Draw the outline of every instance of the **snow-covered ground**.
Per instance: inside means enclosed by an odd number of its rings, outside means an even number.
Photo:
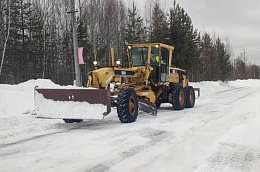
[[[76,124],[66,124],[61,120],[50,120],[36,118],[30,114],[34,108],[34,87],[37,85],[41,87],[59,87],[48,80],[32,80],[18,85],[0,85],[0,172],[12,172],[23,171],[27,172],[44,171],[60,171],[64,172],[79,171],[90,172],[113,171],[134,171],[149,172],[153,171],[172,172],[260,172],[260,80],[242,80],[227,82],[208,82],[192,83],[193,87],[201,87],[201,97],[197,98],[195,108],[179,111],[173,111],[170,104],[164,104],[156,117],[140,113],[135,123],[125,124],[120,123],[115,110],[103,120],[91,120]]]

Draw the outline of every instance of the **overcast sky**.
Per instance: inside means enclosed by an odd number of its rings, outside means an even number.
[[[215,31],[216,36],[220,36],[223,41],[226,37],[228,38],[232,47],[232,52],[233,58],[243,54],[245,49],[246,57],[246,62],[251,64],[255,62],[256,64],[260,65],[260,0],[177,0],[181,7],[183,7],[188,14],[191,18],[194,26],[196,28],[201,32],[206,31],[212,35]],[[161,0],[161,5],[165,10],[172,6],[174,0]],[[135,0],[141,13],[144,13],[145,6],[144,3],[148,0]],[[127,0],[129,5],[132,0]]]

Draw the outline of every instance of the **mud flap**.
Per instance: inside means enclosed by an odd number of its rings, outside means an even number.
[[[147,100],[143,99],[139,99],[138,104],[139,110],[145,113],[149,113],[151,115],[156,116],[157,114],[157,110],[156,106],[151,103]]]
[[[102,119],[104,115],[108,115],[111,111],[111,104],[110,89],[83,89],[85,88],[79,89],[43,89],[35,86],[35,112],[37,113],[37,117],[41,118],[60,119]]]

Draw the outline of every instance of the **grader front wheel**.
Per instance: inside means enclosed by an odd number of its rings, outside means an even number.
[[[133,122],[137,119],[138,113],[138,101],[137,96],[134,90],[130,88],[126,89],[121,90],[118,96],[117,100],[118,108],[117,106],[117,111],[119,119],[122,123],[129,123]]]

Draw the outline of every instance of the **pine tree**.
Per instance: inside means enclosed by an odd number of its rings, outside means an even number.
[[[215,67],[215,74],[216,72],[219,76],[218,75],[216,79],[220,79],[220,80],[224,81],[229,77],[231,73],[231,69],[230,56],[231,56],[228,52],[225,47],[225,44],[221,42],[220,38],[218,37],[215,44],[216,52],[218,54],[216,54],[218,62],[217,65],[219,65]]]
[[[12,0],[10,5],[10,13],[11,11],[10,20],[11,23],[10,28],[10,36],[8,41],[8,45],[6,50],[6,54],[5,67],[3,71],[4,78],[4,82],[13,83],[18,83],[27,80],[28,76],[27,76],[28,51],[26,51],[28,45],[29,37],[28,31],[30,11],[29,12],[30,5],[31,4],[22,0]],[[6,9],[4,13],[8,15],[8,9]]]
[[[143,20],[140,15],[138,15],[136,6],[133,1],[133,4],[132,9],[128,9],[128,18],[126,30],[126,41],[129,43],[139,43],[144,42],[145,38],[145,29],[143,25]]]
[[[246,66],[244,62],[239,58],[238,57],[235,61],[236,78],[237,79],[245,79],[246,70]]]
[[[173,56],[173,64],[177,66],[178,67],[185,69],[190,73],[193,79],[196,78],[198,79],[198,76],[194,76],[197,74],[201,72],[201,70],[199,66],[201,65],[200,58],[200,50],[201,48],[200,37],[199,33],[195,30],[193,28],[192,22],[190,17],[188,15],[183,8],[180,7],[178,3],[177,4],[175,0],[173,7],[173,8],[170,9],[169,24],[169,40],[170,44],[174,46],[175,48]]]
[[[221,80],[223,81],[230,77],[231,73],[231,69],[230,56],[231,56],[225,45],[218,36],[215,42],[213,42],[213,40],[208,33],[205,33],[202,38],[202,52],[201,56],[203,67],[203,71],[204,75],[203,76],[203,80],[214,80],[212,81]]]
[[[158,2],[156,2],[153,8],[152,13],[152,22],[150,40],[152,42],[160,42],[165,43],[167,41],[168,35],[168,24],[166,18],[166,16],[162,10]]]
[[[26,49],[27,49],[28,55],[28,67],[27,72],[28,78],[26,79],[37,78],[41,78],[42,76],[43,70],[44,50],[44,30],[43,11],[41,10],[41,6],[39,3],[35,2],[30,6],[30,13],[28,17],[29,23],[28,31],[29,37],[28,45]]]
[[[212,51],[213,44],[212,39],[209,34],[208,34],[205,32],[202,38],[202,48],[201,57],[202,63],[203,75],[202,79],[205,80],[211,80],[212,75],[212,58],[211,60],[212,53],[213,49]]]

